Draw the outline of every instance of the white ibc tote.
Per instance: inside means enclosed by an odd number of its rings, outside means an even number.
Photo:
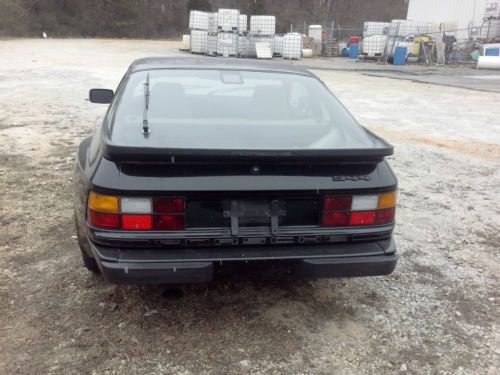
[[[387,39],[388,39],[387,35],[374,35],[368,36],[363,38],[362,45],[362,53],[367,56],[372,57],[378,56],[382,56],[384,52],[387,43]]]
[[[191,52],[196,53],[206,53],[207,49],[207,31],[201,30],[191,30],[190,44],[191,46]]]
[[[218,14],[216,13],[208,13],[208,32],[211,33],[217,33],[218,31]]]
[[[238,50],[238,41],[239,35],[235,33],[218,33],[218,39],[217,54],[226,57],[233,56],[237,56]]]
[[[275,34],[276,22],[276,16],[251,16],[250,21],[250,33],[254,35],[262,35],[271,36]]]
[[[239,17],[238,32],[241,34],[246,33],[248,30],[248,26],[247,15],[241,15],[241,13]]]
[[[192,10],[191,12],[190,10],[189,27],[191,29],[204,30],[208,30],[208,13],[200,11]]]
[[[412,20],[392,20],[389,31],[389,35],[392,36],[397,35],[395,36],[406,37],[416,35],[428,34],[432,32],[433,23],[423,22],[419,22]]]
[[[280,56],[282,56],[283,52],[283,38],[285,38],[281,35],[275,35],[275,36],[273,39],[272,50],[273,48],[273,54]]]
[[[219,9],[218,14],[218,27],[219,31],[232,32],[237,32],[239,25],[239,18],[240,14],[239,10],[235,9]]]
[[[302,51],[302,35],[298,33],[286,33],[283,38],[283,58],[290,59],[300,59]]]
[[[375,35],[383,35],[388,33],[391,24],[386,22],[364,22],[363,33],[363,37],[367,37]]]
[[[238,46],[237,48],[238,52],[238,56],[242,57],[246,57],[249,55],[250,49],[250,39],[249,37],[244,35],[240,35],[238,38]]]
[[[207,55],[212,56],[216,56],[218,51],[218,38],[217,34],[208,34],[207,39]]]

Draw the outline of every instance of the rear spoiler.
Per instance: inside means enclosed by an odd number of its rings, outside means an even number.
[[[173,163],[214,163],[219,162],[230,163],[258,162],[291,163],[328,163],[335,162],[358,163],[374,163],[382,161],[385,157],[393,154],[394,147],[375,134],[365,129],[373,138],[376,147],[369,148],[345,149],[295,150],[252,150],[216,149],[158,148],[116,145],[109,142],[105,137],[101,137],[103,155],[106,159],[117,162],[150,162]]]

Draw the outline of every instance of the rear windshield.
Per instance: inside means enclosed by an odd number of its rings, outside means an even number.
[[[189,149],[279,150],[367,148],[373,147],[371,138],[338,101],[319,81],[311,77],[295,74],[268,72],[218,70],[171,70],[166,69],[132,73],[118,94],[111,112],[108,133],[111,143],[118,145],[143,147]],[[144,108],[144,84],[149,74],[149,107],[147,114],[151,134],[146,138],[141,134]]]

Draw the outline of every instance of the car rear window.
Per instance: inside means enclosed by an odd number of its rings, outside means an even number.
[[[185,149],[284,150],[348,148],[368,148],[373,146],[371,138],[321,82],[314,78],[305,75],[269,72],[218,70],[194,70],[161,69],[148,71],[142,71],[131,74],[118,93],[110,113],[111,119],[108,134],[112,143],[117,145]],[[149,75],[149,107],[147,114],[151,134],[146,138],[142,133],[144,105],[144,85]]]

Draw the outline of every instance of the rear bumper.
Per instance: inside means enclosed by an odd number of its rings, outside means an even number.
[[[110,282],[120,284],[173,284],[209,282],[214,278],[214,267],[229,263],[242,263],[251,265],[252,261],[278,262],[286,262],[293,265],[293,271],[298,277],[319,278],[388,275],[394,271],[397,261],[396,249],[393,238],[381,241],[322,245],[317,245],[250,247],[181,249],[121,249],[98,246],[90,242],[94,256],[105,279]]]

